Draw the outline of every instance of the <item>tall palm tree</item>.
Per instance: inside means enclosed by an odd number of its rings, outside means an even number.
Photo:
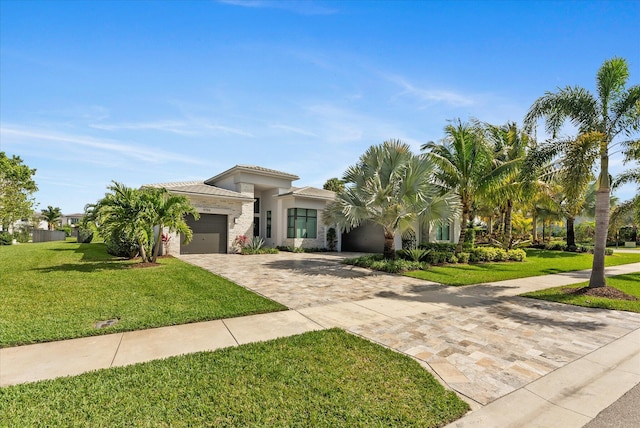
[[[184,196],[170,194],[165,188],[142,188],[143,198],[149,206],[148,211],[149,218],[148,220],[157,231],[154,237],[154,243],[153,252],[150,261],[155,263],[162,243],[162,234],[167,227],[170,233],[181,233],[184,237],[183,245],[189,243],[192,238],[192,231],[186,222],[184,218],[186,214],[192,214],[196,220],[200,217],[196,209],[192,206],[188,198]]]
[[[604,262],[609,215],[610,182],[609,173],[609,150],[615,138],[621,134],[630,135],[640,127],[640,86],[636,85],[626,88],[629,75],[627,61],[621,58],[613,58],[604,62],[596,76],[597,97],[585,89],[577,86],[560,88],[555,92],[548,92],[533,103],[525,117],[524,122],[527,129],[533,129],[540,118],[544,119],[547,132],[555,137],[567,120],[577,127],[579,135],[586,135],[588,140],[598,151],[600,162],[600,171],[598,179],[595,245],[593,263],[589,287],[605,287]],[[563,141],[555,140],[559,146],[564,146]],[[566,151],[567,147],[560,147],[561,151]]]
[[[47,220],[48,230],[54,230],[55,226],[58,222],[62,216],[61,208],[49,205],[46,209],[41,211],[43,220]]]
[[[408,230],[421,218],[428,218],[430,222],[443,221],[451,221],[458,213],[458,201],[455,195],[445,192],[442,188],[431,181],[435,171],[435,164],[424,155],[417,156],[412,153],[409,146],[397,140],[389,140],[380,145],[370,147],[360,158],[357,164],[350,166],[344,174],[345,188],[336,194],[336,199],[326,208],[324,219],[326,224],[337,224],[340,228],[348,230],[368,221],[382,226],[384,233],[384,257],[388,259],[395,258],[395,249],[394,238],[396,233]]]
[[[471,208],[478,195],[491,184],[489,167],[492,158],[490,147],[487,142],[482,127],[477,123],[472,124],[464,123],[459,119],[445,126],[445,136],[441,143],[430,142],[422,145],[421,150],[428,151],[427,156],[439,167],[436,173],[437,179],[460,198],[462,215],[461,216],[461,228],[456,251],[462,251],[462,247],[465,240],[467,226],[471,220]]]

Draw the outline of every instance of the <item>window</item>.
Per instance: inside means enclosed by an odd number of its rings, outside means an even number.
[[[317,210],[296,208],[290,208],[288,211],[287,238],[317,238]]]
[[[272,213],[271,211],[267,211],[266,214],[266,236],[267,238],[271,238],[272,218]]]
[[[260,218],[258,217],[254,217],[253,228],[253,237],[260,236]]]
[[[260,213],[260,198],[256,198],[254,202],[254,214],[256,214]]]
[[[436,241],[449,241],[450,239],[450,225],[437,225],[436,228],[436,238],[435,236]]]

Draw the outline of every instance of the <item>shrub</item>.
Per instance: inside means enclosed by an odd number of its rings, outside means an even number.
[[[447,263],[458,263],[459,260],[457,256],[454,254],[455,255],[451,255],[447,261],[449,262]]]
[[[428,264],[422,262],[410,261],[402,259],[389,260],[385,259],[379,254],[377,255],[369,255],[351,259],[345,259],[343,263],[371,269],[391,273],[397,273],[410,270],[418,270],[427,268]]]
[[[278,254],[279,252],[280,251],[276,248],[266,247],[262,247],[257,249],[244,248],[241,250],[241,254],[246,255],[267,254]]]
[[[431,251],[426,249],[420,248],[414,248],[412,249],[404,249],[397,252],[397,253],[402,259],[410,261],[424,261]]]
[[[509,256],[506,250],[505,250],[501,248],[496,248],[495,250],[495,254],[492,260],[495,261],[505,261],[509,260]]]
[[[566,248],[566,243],[562,241],[553,241],[555,242],[550,242],[545,245],[544,249],[548,250],[557,251],[564,251]]]
[[[12,245],[13,239],[12,235],[8,232],[0,232],[0,245]]]
[[[466,252],[461,252],[457,254],[458,262],[461,263],[469,263],[470,259],[470,253]]]
[[[513,250],[508,250],[508,258],[509,260],[521,262],[526,260],[526,253],[524,250],[520,249],[511,249]]]
[[[117,257],[121,257],[125,258],[130,259],[134,258],[139,252],[139,245],[137,242],[130,239],[123,234],[119,236],[112,236],[105,239],[106,249],[107,253]]]
[[[470,250],[470,262],[487,262],[495,260],[497,256],[497,248],[491,247],[480,247]]]
[[[94,233],[91,229],[80,227],[77,230],[77,242],[80,243],[89,243],[93,240]]]
[[[438,242],[434,243],[422,243],[419,247],[424,249],[439,252],[443,252],[453,254],[455,254],[456,248],[456,244],[450,243],[443,243]]]
[[[327,234],[327,243],[329,251],[336,251],[337,245],[338,240],[337,237],[336,229],[332,227],[328,229]]]
[[[614,250],[611,248],[606,248],[605,251],[605,255],[612,255],[614,254]]]
[[[17,242],[22,243],[28,243],[31,238],[31,234],[28,230],[24,229],[19,229],[21,230],[15,231],[14,230],[13,237]]]

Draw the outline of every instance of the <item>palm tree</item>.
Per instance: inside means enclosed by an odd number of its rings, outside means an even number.
[[[155,241],[152,256],[150,261],[155,264],[162,241],[162,234],[165,228],[168,228],[169,233],[179,233],[183,234],[184,238],[183,244],[190,242],[192,238],[192,231],[187,224],[184,218],[186,214],[192,214],[196,220],[200,217],[196,209],[192,206],[188,198],[184,196],[170,194],[166,189],[160,188],[143,188],[143,197],[149,205],[149,220],[153,227],[158,229],[154,239]]]
[[[131,188],[117,182],[107,187],[112,193],[107,194],[95,204],[86,206],[87,217],[98,225],[99,232],[105,239],[117,242],[125,238],[138,244],[140,257],[143,263],[148,261],[148,255],[150,251],[150,243],[153,236],[153,226],[149,221],[148,205],[138,189]]]
[[[500,127],[492,125],[486,125],[486,129],[489,140],[492,144],[493,154],[492,158],[493,168],[492,175],[488,179],[497,181],[496,185],[488,189],[490,200],[499,201],[504,213],[503,224],[501,228],[503,245],[510,249],[512,244],[512,215],[514,204],[522,200],[527,196],[531,197],[532,187],[525,184],[527,176],[520,173],[528,149],[532,144],[530,137],[518,128],[514,121]]]
[[[465,241],[466,229],[471,220],[471,209],[478,195],[493,183],[489,177],[491,173],[489,167],[492,158],[490,149],[481,126],[476,123],[472,124],[464,123],[459,119],[445,126],[445,137],[440,144],[430,142],[422,145],[421,149],[428,152],[428,156],[437,166],[436,178],[460,198],[462,215],[461,216],[461,228],[456,251],[460,252]]]
[[[578,128],[579,136],[584,136],[585,140],[597,150],[600,161],[600,173],[598,179],[595,245],[593,263],[589,287],[602,287],[607,285],[604,273],[604,262],[609,215],[610,182],[609,173],[609,151],[614,139],[622,133],[629,135],[640,126],[640,86],[625,87],[629,77],[628,66],[623,58],[613,58],[604,62],[596,75],[597,97],[585,89],[577,86],[560,88],[555,92],[548,92],[533,103],[525,117],[524,122],[527,129],[533,129],[539,119],[544,118],[547,132],[555,138],[567,119]],[[566,141],[554,140],[562,153],[567,150]]]
[[[429,222],[450,221],[457,215],[458,207],[457,198],[432,182],[431,178],[435,172],[435,164],[425,155],[416,156],[411,151],[409,146],[397,140],[389,140],[380,145],[370,147],[360,158],[357,164],[350,166],[344,174],[345,188],[336,194],[336,199],[326,209],[324,218],[326,224],[336,224],[342,229],[348,230],[369,221],[382,226],[384,233],[384,257],[390,259],[395,257],[394,237],[397,232],[403,232],[412,228],[417,220],[427,218]]]
[[[55,226],[58,222],[62,216],[61,208],[57,207],[53,207],[50,205],[44,210],[42,210],[42,215],[43,219],[47,221],[48,230],[54,230]]]

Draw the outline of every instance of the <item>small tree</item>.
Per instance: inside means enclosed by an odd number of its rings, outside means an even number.
[[[345,184],[344,180],[342,180],[338,178],[330,178],[324,183],[323,188],[325,190],[336,192],[336,193],[341,191],[344,190]]]
[[[62,217],[62,213],[60,208],[49,205],[46,209],[41,211],[43,219],[47,221],[48,230],[54,230],[59,223],[60,218]]]
[[[14,222],[20,219],[30,217],[32,213],[34,202],[32,196],[38,189],[33,178],[37,170],[32,169],[25,165],[20,157],[14,155],[10,158],[2,151],[0,154],[0,227],[5,230],[8,230]]]

